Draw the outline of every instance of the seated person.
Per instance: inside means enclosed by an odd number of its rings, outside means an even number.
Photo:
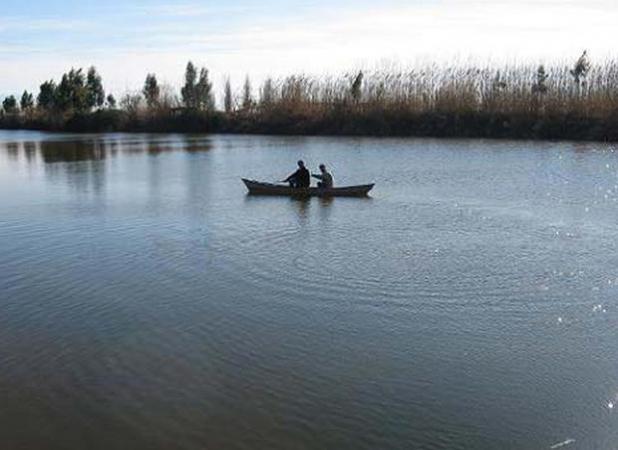
[[[310,174],[305,166],[303,161],[299,160],[297,163],[299,168],[295,172],[282,181],[290,183],[290,187],[299,188],[305,188],[309,187],[310,183]]]
[[[321,174],[312,174],[313,177],[322,180],[318,184],[318,188],[333,188],[333,178],[331,174],[326,170],[326,166],[324,164],[320,164],[319,167]]]

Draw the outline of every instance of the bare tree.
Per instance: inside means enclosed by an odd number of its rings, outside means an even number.
[[[243,89],[242,106],[244,110],[250,110],[253,106],[252,88],[249,76],[247,75],[244,82]]]
[[[260,99],[261,105],[264,107],[268,107],[272,105],[274,101],[275,92],[274,91],[274,86],[272,78],[267,78],[264,83],[262,87]]]
[[[225,82],[224,95],[224,109],[227,114],[231,113],[233,109],[233,97],[230,79],[228,77]]]

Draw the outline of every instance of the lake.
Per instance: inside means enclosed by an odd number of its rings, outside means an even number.
[[[618,437],[618,305],[618,155],[610,144],[458,140],[120,134],[78,135],[1,130],[0,139],[0,441],[6,449],[410,449],[614,449]],[[240,177],[277,181],[292,172],[299,157],[314,171],[324,161],[332,170],[337,185],[377,182],[370,198],[298,199],[247,196]]]

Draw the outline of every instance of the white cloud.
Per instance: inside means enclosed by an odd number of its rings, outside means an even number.
[[[575,59],[584,48],[590,49],[593,60],[611,54],[618,39],[618,11],[613,0],[538,0],[532,1],[500,0],[443,0],[439,2],[409,4],[405,6],[376,7],[352,10],[332,7],[328,9],[304,10],[303,14],[282,18],[276,14],[246,14],[237,20],[223,20],[208,8],[190,3],[149,7],[149,14],[164,16],[169,12],[169,20],[147,22],[141,25],[112,27],[113,41],[104,35],[95,43],[67,45],[62,41],[41,43],[44,53],[25,43],[20,53],[20,44],[0,46],[0,64],[4,65],[0,78],[0,86],[23,89],[25,82],[32,90],[44,79],[57,76],[69,67],[95,65],[99,68],[108,87],[117,92],[140,87],[146,73],[154,72],[163,80],[179,86],[187,59],[209,66],[215,80],[229,73],[238,85],[246,72],[257,78],[294,72],[316,73],[337,72],[383,60],[399,61],[404,65],[420,59],[444,62],[467,58],[506,60]],[[29,22],[31,26],[83,31],[86,21],[47,21]],[[206,13],[208,22],[188,25],[190,17]]]

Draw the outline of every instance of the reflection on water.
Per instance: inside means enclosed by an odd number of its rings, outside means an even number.
[[[88,161],[98,161],[106,158],[106,145],[102,142],[94,140],[87,140],[83,141],[40,141],[40,150],[42,158],[45,163]]]
[[[206,151],[211,148],[211,142],[209,138],[204,136],[185,136],[149,135],[145,134],[126,138],[122,135],[94,135],[90,137],[82,137],[71,135],[51,135],[38,141],[10,142],[0,142],[0,148],[6,149],[6,153],[10,158],[15,160],[19,159],[21,153],[27,162],[35,163],[37,152],[44,163],[54,163],[86,161],[96,161],[116,157],[119,152],[130,153],[146,153],[150,155],[156,155],[167,152],[181,150],[189,152],[197,152]]]
[[[71,135],[49,135],[37,141],[9,142],[0,143],[0,151],[5,150],[8,158],[17,162],[21,160],[32,166],[42,164],[46,175],[57,184],[61,178],[63,183],[79,191],[101,192],[105,184],[106,171],[108,170],[107,160],[116,158],[120,155],[135,155],[146,154],[153,156],[178,151],[193,153],[208,151],[211,147],[210,138],[202,136],[135,135],[113,135],[87,135],[83,137]],[[156,174],[151,177],[151,186],[156,192],[159,178]],[[187,165],[189,171],[197,169],[188,160]],[[77,167],[66,163],[83,163],[86,165]],[[156,159],[151,159],[151,165],[156,165]]]
[[[289,200],[293,206],[293,207],[297,209],[300,218],[306,218],[308,213],[308,208],[310,207],[311,203],[311,199],[295,198],[290,198]]]
[[[9,158],[15,160],[18,158],[19,145],[20,144],[11,142],[6,144],[6,151]]]
[[[562,448],[613,448],[618,437],[615,409],[618,366],[616,342],[618,271],[618,159],[610,145],[482,141],[130,134],[74,135],[0,131],[0,390],[3,394],[0,435],[3,448],[103,449],[302,448],[422,448],[431,449]],[[276,180],[289,173],[301,156],[312,170],[322,161],[335,169],[337,184],[377,182],[371,199],[303,199],[249,196],[239,177]]]
[[[36,157],[37,147],[37,146],[36,142],[24,142],[24,155],[26,159],[29,163],[33,163]]]

